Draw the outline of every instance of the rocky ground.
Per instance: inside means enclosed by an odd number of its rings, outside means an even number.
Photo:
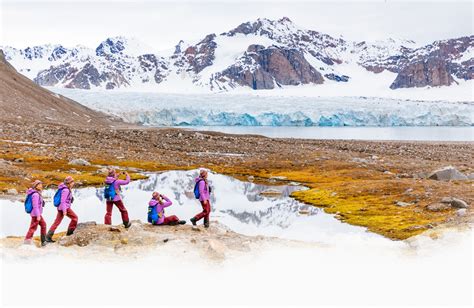
[[[335,214],[337,218],[352,224],[368,227],[372,231],[394,239],[404,239],[463,216],[472,216],[471,205],[474,199],[472,174],[474,170],[472,155],[474,151],[474,142],[386,142],[278,139],[250,135],[240,136],[209,132],[197,132],[184,130],[131,127],[116,128],[92,127],[76,127],[12,121],[2,125],[0,132],[0,189],[5,193],[14,195],[24,190],[33,178],[40,178],[48,184],[56,184],[68,174],[72,174],[80,185],[102,185],[104,166],[113,165],[134,172],[134,178],[140,178],[139,171],[154,171],[206,167],[218,172],[249,180],[270,183],[295,181],[308,186],[310,190],[294,193],[294,198],[324,208],[326,212]],[[428,178],[433,171],[451,164],[457,171],[440,180],[435,177]],[[462,200],[466,206],[451,201],[452,197]],[[80,158],[86,160],[87,165],[72,161]]]
[[[133,220],[131,228],[125,229],[122,225],[116,226],[110,226],[88,222],[78,224],[76,231],[72,236],[66,236],[64,231],[54,236],[55,243],[49,243],[44,249],[43,253],[48,254],[54,249],[60,249],[64,255],[68,255],[66,248],[73,249],[73,255],[77,253],[84,257],[96,258],[96,252],[101,254],[101,259],[113,258],[118,255],[130,258],[142,256],[159,251],[174,251],[177,257],[189,253],[195,253],[206,260],[220,262],[228,258],[245,254],[266,244],[279,245],[304,245],[306,244],[259,236],[255,237],[245,236],[231,231],[217,222],[213,221],[209,230],[202,227],[193,228],[189,225],[173,226],[154,226],[150,224],[143,223],[139,220]],[[6,254],[21,257],[27,257],[31,255],[31,246],[40,247],[39,237],[36,237],[32,246],[23,244],[24,237],[11,236],[0,240],[0,245]],[[37,254],[38,250],[34,250],[33,256]]]

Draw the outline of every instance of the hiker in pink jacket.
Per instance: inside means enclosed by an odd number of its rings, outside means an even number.
[[[47,242],[54,242],[52,238],[57,228],[60,224],[64,216],[66,216],[71,219],[67,231],[66,235],[68,236],[72,235],[77,226],[78,218],[77,216],[71,208],[71,205],[74,199],[72,195],[72,189],[74,186],[74,182],[73,177],[69,176],[58,186],[58,190],[61,190],[61,200],[60,204],[57,209],[57,215],[55,220],[53,224],[50,228],[47,234],[46,239]]]
[[[173,215],[169,216],[165,216],[165,212],[164,209],[172,205],[172,203],[169,198],[164,195],[160,194],[157,192],[153,192],[152,197],[149,203],[148,210],[148,222],[154,225],[172,225],[183,224],[187,223],[183,220],[179,220],[177,216]]]
[[[120,180],[118,175],[115,170],[115,169],[110,168],[105,183],[109,185],[113,185],[115,192],[115,197],[111,200],[106,200],[106,214],[104,219],[104,223],[111,226],[112,220],[112,209],[114,204],[118,208],[121,213],[122,220],[125,227],[128,228],[131,226],[129,219],[128,213],[123,203],[122,198],[120,193],[121,191],[121,186],[126,185],[130,183],[130,177],[128,173],[124,172],[122,174],[126,175],[126,180]]]
[[[30,214],[31,218],[30,226],[25,238],[25,244],[32,244],[32,239],[34,234],[37,229],[38,225],[40,225],[41,233],[41,246],[46,246],[46,231],[47,227],[45,221],[42,216],[43,209],[44,203],[42,196],[43,186],[41,181],[37,180],[32,183],[32,187],[27,190],[27,195],[31,195],[32,206],[32,210]]]
[[[196,222],[203,218],[204,218],[204,224],[205,228],[209,228],[209,220],[211,208],[210,203],[210,188],[207,179],[208,175],[208,171],[204,170],[200,170],[200,174],[198,178],[195,179],[196,184],[197,183],[199,191],[199,200],[203,209],[203,211],[192,218],[190,220],[193,226],[196,226]]]

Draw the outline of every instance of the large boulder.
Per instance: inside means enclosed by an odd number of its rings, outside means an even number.
[[[447,210],[451,208],[451,205],[447,203],[432,203],[427,206],[427,209],[430,211],[437,212]]]
[[[463,200],[457,198],[451,197],[446,197],[441,200],[441,203],[450,204],[452,207],[457,208],[468,208],[469,206],[469,204]]]
[[[74,159],[70,161],[69,160],[69,165],[86,166],[90,166],[91,164],[87,160],[79,158],[80,159]]]
[[[460,172],[455,168],[452,166],[448,166],[443,168],[436,170],[429,175],[428,177],[429,179],[445,181],[454,180],[467,180],[468,178],[467,176]]]

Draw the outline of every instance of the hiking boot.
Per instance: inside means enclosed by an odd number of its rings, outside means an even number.
[[[196,225],[196,221],[195,217],[191,218],[190,220],[193,226],[198,226]]]
[[[53,238],[54,232],[50,231],[49,231],[46,236],[46,242],[50,243],[54,243],[55,241],[51,238]]]
[[[181,226],[182,225],[186,224],[186,221],[185,220],[181,220],[178,222]]]
[[[205,228],[209,228],[210,225],[209,222],[205,222],[204,225]]]
[[[127,228],[127,229],[131,227],[132,224],[128,221],[124,222],[123,223],[125,228]]]
[[[74,233],[74,229],[68,229],[66,235],[67,236],[69,236],[73,234]]]
[[[43,235],[40,236],[41,242],[41,246],[46,246],[47,242],[46,241],[46,235],[41,234]]]

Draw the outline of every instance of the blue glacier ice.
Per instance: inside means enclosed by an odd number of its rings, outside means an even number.
[[[296,97],[217,94],[172,94],[139,92],[99,91],[51,88],[56,92],[69,97],[91,108],[118,116],[129,122],[153,126],[315,126],[332,127],[353,126],[357,127],[366,126],[474,126],[474,102],[417,101],[363,97],[335,97],[331,98],[315,97]]]

